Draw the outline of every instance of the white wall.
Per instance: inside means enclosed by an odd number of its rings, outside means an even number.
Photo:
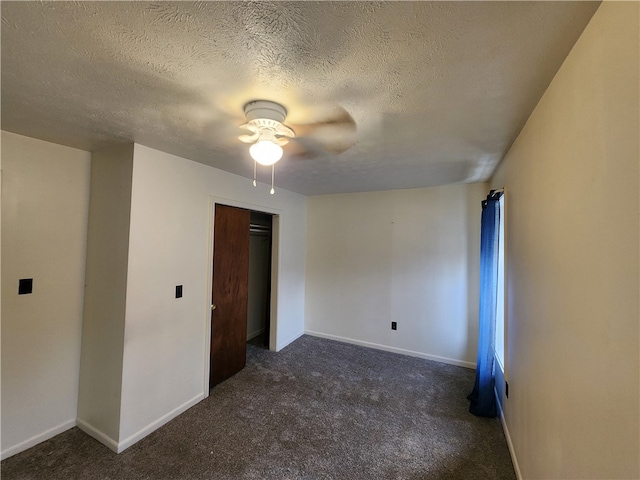
[[[27,448],[77,424],[116,451],[123,450],[205,396],[208,385],[206,377],[212,238],[212,199],[277,214],[274,241],[279,244],[274,270],[279,274],[275,317],[277,321],[276,349],[281,349],[303,333],[306,208],[306,197],[281,190],[270,196],[266,185],[254,190],[250,180],[138,145],[113,148],[91,154],[85,152],[2,132],[3,189],[2,194],[2,458]],[[34,277],[34,294],[17,297],[17,280]],[[90,174],[90,162],[94,164],[92,173],[90,247],[87,252]],[[84,330],[82,320],[86,255],[87,289]],[[184,298],[174,299],[175,285],[184,285]]]
[[[503,399],[506,423],[523,479],[554,479],[584,478],[601,479],[640,478],[639,313],[639,143],[639,67],[639,4],[635,2],[604,2],[567,58],[494,177],[493,185],[508,187],[508,219],[507,224],[508,341],[507,364],[510,398]]]
[[[475,366],[477,347],[477,329],[479,249],[481,201],[487,194],[487,184],[470,184],[444,187],[308,197],[307,259],[305,329],[308,333],[467,366]],[[391,321],[398,323],[397,331],[391,331]]]
[[[208,320],[210,316],[211,234],[211,198],[221,202],[279,214],[280,229],[278,266],[279,278],[277,296],[277,349],[282,348],[303,333],[304,323],[306,200],[303,196],[282,190],[271,196],[264,184],[254,189],[250,180],[136,144],[134,151],[124,356],[120,429],[120,449],[125,448],[202,398],[209,387],[205,379],[206,354],[208,350]],[[183,299],[174,299],[175,285],[183,285]]]
[[[84,268],[89,195],[90,153],[6,132],[1,132],[3,180],[2,197],[2,415],[2,458],[17,453],[75,425],[77,404],[84,283]],[[19,278],[34,278],[33,294],[17,296]]]
[[[133,145],[123,145],[91,153],[91,189],[87,240],[86,281],[79,394],[78,401],[78,426],[116,450],[118,445],[123,361],[130,218],[133,159]]]

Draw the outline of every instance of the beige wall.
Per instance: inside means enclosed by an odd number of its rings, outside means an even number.
[[[493,186],[507,186],[508,353],[507,364],[510,397],[503,400],[507,425],[523,479],[605,479],[640,478],[639,315],[639,88],[639,4],[635,2],[605,2],[597,11],[494,176]]]
[[[309,333],[422,357],[468,366],[475,365],[477,346],[477,328],[479,248],[481,200],[487,193],[487,184],[473,184],[444,187],[309,197],[308,204],[307,257],[305,330]],[[390,330],[392,320],[398,323],[397,331]]]
[[[2,132],[2,308],[2,370],[1,375],[2,431],[2,459],[23,450],[75,425],[77,404],[84,284],[87,224],[89,197],[90,153],[6,132]],[[33,294],[17,296],[19,278],[34,278]]]

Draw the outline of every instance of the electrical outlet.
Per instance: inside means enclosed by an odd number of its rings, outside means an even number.
[[[391,322],[391,329],[393,330],[397,330],[397,322],[393,321],[395,322]]]

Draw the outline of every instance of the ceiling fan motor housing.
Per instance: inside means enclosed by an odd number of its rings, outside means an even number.
[[[248,102],[244,107],[244,111],[247,121],[262,119],[273,120],[280,123],[284,123],[287,112],[283,106],[274,102],[262,100]]]
[[[244,108],[247,123],[240,127],[254,133],[251,135],[241,135],[238,139],[245,143],[254,143],[262,140],[271,142],[281,146],[285,145],[290,139],[295,137],[294,131],[283,124],[287,111],[282,105],[269,101],[259,100],[247,103]]]

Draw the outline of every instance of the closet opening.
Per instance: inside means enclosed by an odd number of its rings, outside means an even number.
[[[272,255],[277,249],[278,220],[274,215],[214,202],[212,271],[211,292],[210,340],[207,377],[210,389],[241,371],[246,365],[248,351],[255,352],[275,346],[275,330],[277,326],[277,318],[271,318],[272,301],[271,297],[277,288],[272,288],[272,275],[277,274],[277,264],[272,266]]]
[[[270,337],[271,285],[272,234],[273,220],[273,215],[252,210],[250,214],[249,245],[249,280],[247,326],[247,343],[256,347],[268,349]]]

